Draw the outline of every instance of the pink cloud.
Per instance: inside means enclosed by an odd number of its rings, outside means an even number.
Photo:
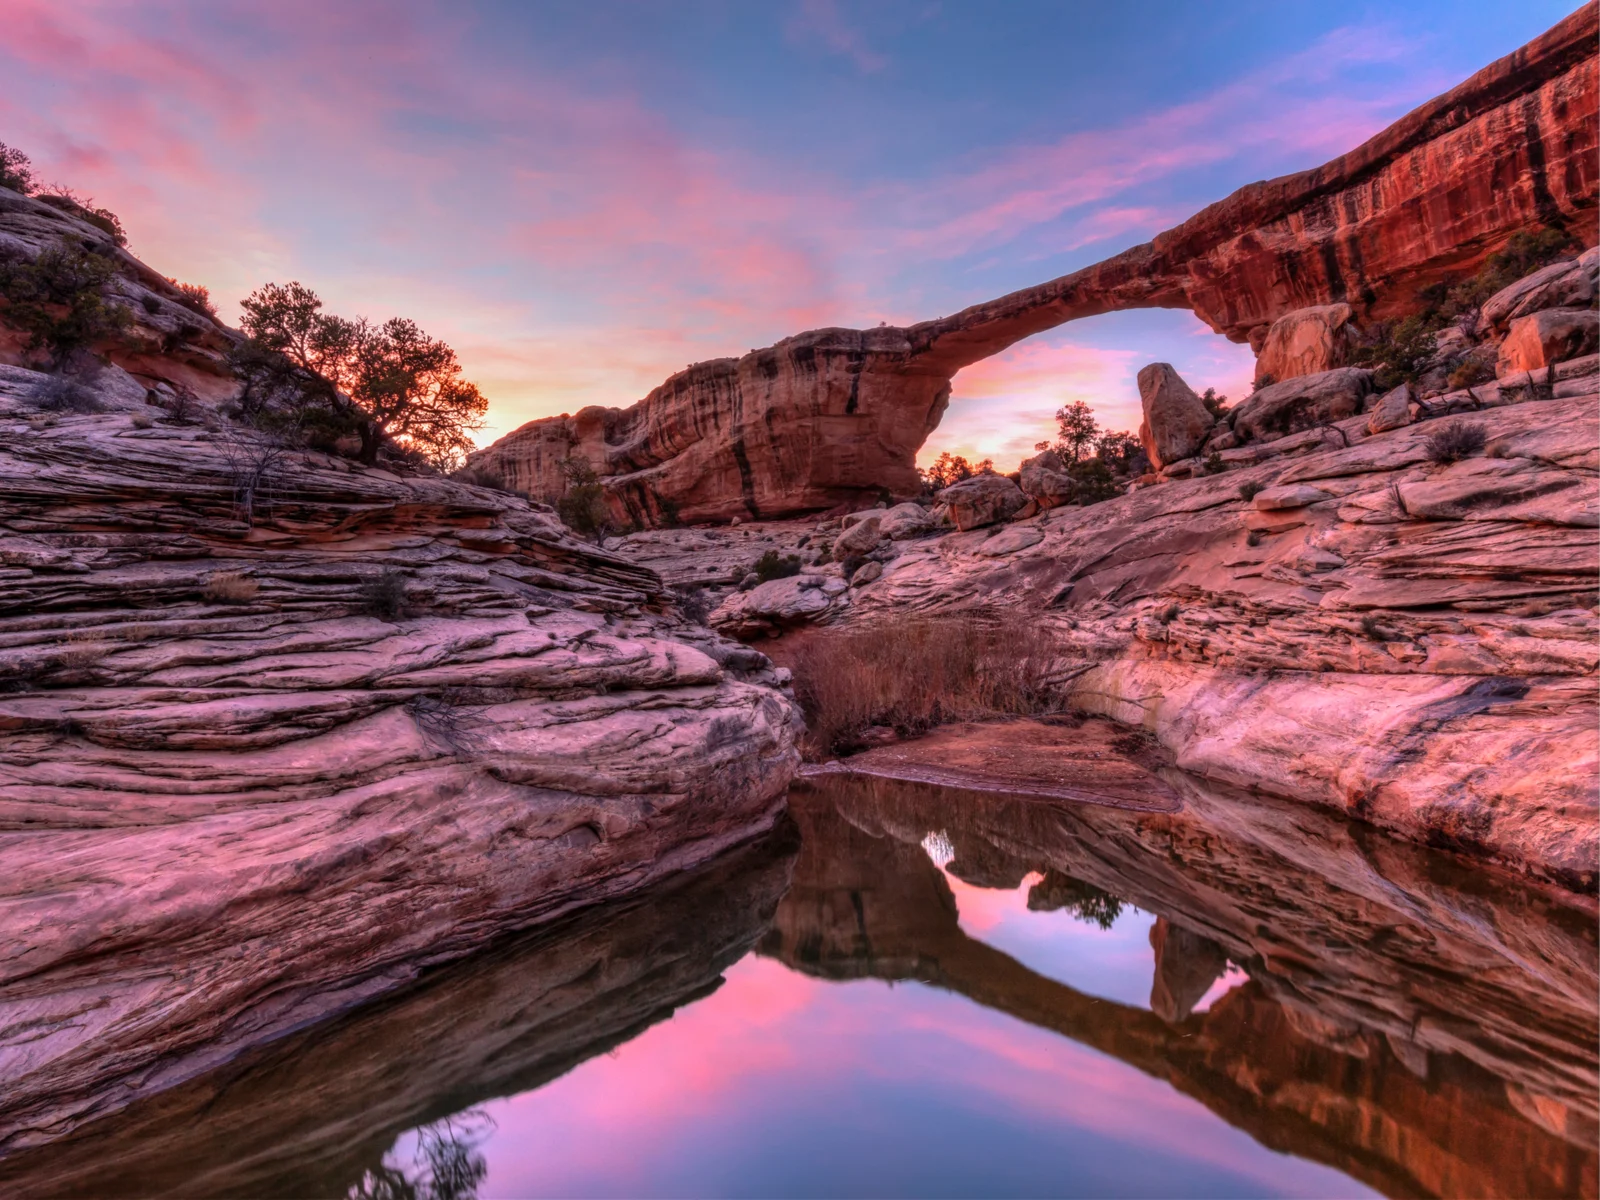
[[[689,361],[743,352],[809,327],[926,319],[989,293],[921,300],[894,281],[905,267],[1031,238],[1053,253],[1149,232],[1179,215],[1130,198],[1131,189],[1172,172],[1261,149],[1321,155],[1348,148],[1380,123],[1392,94],[1336,88],[1339,69],[1397,53],[1393,41],[1352,32],[1188,104],[1037,146],[1008,147],[917,186],[850,182],[688,136],[622,86],[600,90],[557,75],[518,73],[481,61],[469,19],[453,12],[389,4],[376,22],[368,9],[298,0],[240,12],[93,4],[6,0],[0,65],[9,75],[0,110],[9,138],[33,153],[42,173],[89,193],[124,217],[136,251],[164,273],[209,286],[227,318],[238,299],[265,280],[299,278],[317,288],[337,312],[406,316],[455,344],[491,397],[490,433],[589,403],[628,405]],[[1024,348],[961,373],[948,423],[929,450],[960,445],[1012,458],[1046,433],[1055,406],[1076,397],[1104,407],[1106,424],[1133,425],[1119,353]],[[788,31],[875,70],[883,61],[833,4],[816,0],[799,7]],[[980,399],[990,414],[986,431],[961,415]],[[433,127],[465,130],[461,137],[428,134]]]

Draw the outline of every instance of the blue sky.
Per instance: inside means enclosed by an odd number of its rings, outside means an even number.
[[[810,327],[925,320],[1074,269],[1142,241],[1244,183],[1319,164],[1552,25],[1575,6],[1541,1],[1334,6],[1305,3],[957,3],[947,0],[619,3],[78,3],[2,0],[0,139],[29,151],[45,178],[69,184],[122,214],[137,252],[168,274],[208,285],[230,318],[243,294],[266,280],[303,279],[346,314],[407,315],[454,344],[491,400],[489,437],[536,416],[634,400],[688,362],[745,351]],[[1136,424],[1135,372],[1148,360],[1173,361],[1197,387],[1244,388],[1250,359],[1181,312],[1102,317],[1039,336],[958,375],[951,412],[928,446],[1012,461],[1046,432],[1060,402],[1087,399],[1110,425]]]

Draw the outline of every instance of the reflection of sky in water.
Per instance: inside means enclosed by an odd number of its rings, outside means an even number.
[[[588,1061],[542,1089],[482,1106],[495,1130],[481,1146],[489,1167],[481,1196],[586,1195],[794,1195],[798,1194],[1323,1196],[1368,1194],[1341,1173],[1269,1151],[1166,1083],[1064,1038],[921,984],[829,983],[796,974],[775,961],[751,956],[729,969],[724,987],[610,1053]],[[1148,932],[1153,918],[1128,907],[1107,932],[1063,912],[1030,912],[1025,905],[1030,879],[1016,892],[977,889],[951,878],[965,930],[1080,991],[1146,1006],[1152,972]],[[1213,989],[1213,999],[1235,981],[1224,978]]]

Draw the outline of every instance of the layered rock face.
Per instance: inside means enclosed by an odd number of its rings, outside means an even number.
[[[1155,813],[964,792],[903,781],[836,775],[804,780],[792,805],[804,835],[793,884],[761,949],[796,969],[827,979],[910,979],[947,990],[1080,1042],[1171,1084],[1267,1146],[1335,1166],[1387,1194],[1438,1196],[1594,1195],[1597,1165],[1595,948],[1593,903],[1450,868],[1415,847],[1364,838],[1347,822],[1167,772],[1184,803],[1175,812]],[[1112,897],[1158,917],[1151,933],[1157,965],[1149,1010],[1078,991],[970,935],[947,881],[923,848],[933,830],[954,850],[948,873],[976,887],[1018,888],[1033,874],[1028,907],[1049,910],[1089,897]],[[1230,961],[1249,978],[1199,1014],[1191,1009]]]
[[[772,825],[795,762],[796,713],[763,657],[677,618],[653,573],[573,539],[551,513],[504,494],[275,447],[223,423],[185,424],[112,388],[97,393],[101,412],[41,414],[28,401],[42,376],[0,367],[0,901],[7,915],[0,937],[0,1144],[21,1145],[173,1083],[258,1042],[387,989],[502,932],[632,889],[702,861]]]
[[[814,330],[745,356],[698,365],[674,377],[629,410],[589,408],[573,417],[530,422],[475,457],[475,462],[543,500],[562,493],[561,460],[575,454],[602,475],[617,514],[647,525],[673,514],[692,521],[777,516],[823,509],[886,489],[898,497],[915,494],[914,453],[941,417],[955,372],[1036,333],[1078,318],[1137,307],[1189,308],[1217,332],[1261,349],[1275,319],[1314,305],[1349,305],[1357,320],[1403,314],[1422,285],[1469,273],[1517,231],[1546,224],[1563,226],[1592,246],[1600,194],[1600,79],[1597,75],[1597,6],[1589,4],[1525,47],[1415,111],[1355,150],[1311,171],[1248,186],[1145,245],[1045,284],[908,328]]]
[[[93,346],[94,352],[136,378],[144,386],[170,396],[178,389],[186,389],[201,399],[213,401],[233,396],[239,388],[225,357],[240,336],[186,302],[183,293],[165,277],[118,245],[102,230],[65,209],[0,187],[0,253],[17,252],[29,258],[63,243],[113,262],[117,272],[105,294],[109,302],[122,306],[130,317],[124,329]],[[3,303],[0,299],[0,365],[29,366],[25,335],[5,326]]]

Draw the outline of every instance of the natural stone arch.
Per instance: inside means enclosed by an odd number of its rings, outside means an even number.
[[[1409,114],[1353,151],[1310,171],[1247,186],[1148,243],[1057,279],[909,328],[811,330],[745,356],[700,363],[674,376],[630,409],[588,407],[574,416],[532,421],[473,457],[473,462],[538,498],[554,498],[566,486],[560,465],[570,454],[584,458],[602,477],[615,510],[635,523],[782,516],[828,508],[887,490],[898,497],[916,493],[915,454],[944,414],[954,373],[1029,336],[1079,318],[1132,308],[1187,308],[1217,332],[1258,349],[1271,321],[1305,306],[1344,302],[1363,320],[1403,312],[1420,286],[1470,271],[1518,230],[1554,223],[1593,246],[1600,181],[1595,3],[1591,3],[1534,41]]]

